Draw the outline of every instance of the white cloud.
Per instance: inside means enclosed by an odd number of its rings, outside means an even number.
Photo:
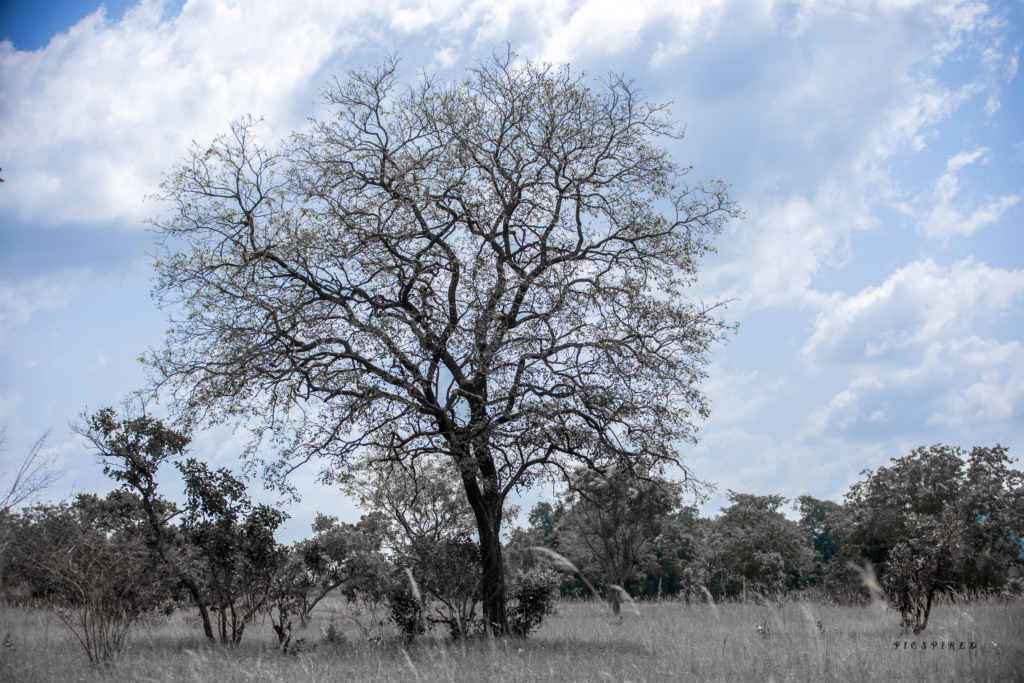
[[[29,53],[15,51],[9,42],[0,45],[0,64],[5,80],[0,98],[0,145],[6,153],[7,190],[0,199],[2,210],[23,220],[50,223],[140,222],[159,209],[141,203],[142,196],[156,191],[161,173],[182,156],[191,140],[206,141],[225,130],[227,121],[248,113],[268,118],[267,141],[277,140],[303,124],[326,69],[335,71],[355,49],[394,50],[394,36],[382,33],[384,26],[405,34],[435,31],[432,68],[446,68],[516,35],[520,53],[559,62],[579,59],[582,54],[610,55],[638,49],[659,65],[666,65],[696,44],[711,41],[727,15],[730,40],[740,33],[754,38],[782,29],[786,4],[716,0],[681,3],[649,1],[627,4],[596,0],[580,3],[469,1],[311,3],[190,1],[178,17],[164,22],[159,1],[147,0],[112,25],[97,12],[53,40],[45,49]],[[865,70],[856,57],[833,50],[835,41],[823,36],[809,72],[795,72],[777,100],[779,121],[803,110],[809,96],[847,93],[848,102],[857,101],[849,79]],[[798,10],[805,29],[840,14],[852,21],[890,26],[890,14],[908,9],[883,3],[867,9],[855,3],[803,3]],[[878,54],[872,59],[914,63],[922,55],[891,40],[886,47],[906,55]],[[959,36],[980,22],[951,13]],[[854,121],[865,114],[842,105],[836,111]],[[870,69],[872,78],[856,87],[868,87],[881,70]],[[853,40],[844,42],[844,50],[862,49]],[[834,186],[845,186],[845,178],[835,177]],[[467,42],[473,46],[473,55],[464,54]],[[660,45],[650,37],[664,36]]]
[[[880,286],[866,288],[854,296],[834,295],[816,319],[813,332],[803,349],[804,354],[819,363],[848,360],[852,363],[910,347],[925,349],[935,343],[970,334],[975,322],[991,322],[1009,314],[1018,300],[1024,297],[1024,271],[993,268],[969,258],[947,267],[938,266],[933,260],[917,261],[897,270]]]
[[[980,160],[984,161],[991,153],[987,148],[979,148],[972,152],[962,152],[950,158],[946,165],[946,173],[936,180],[932,197],[933,208],[929,214],[921,219],[920,230],[927,236],[944,240],[954,235],[969,235],[985,226],[999,221],[1005,211],[1020,201],[1020,195],[1003,196],[973,211],[968,217],[964,217],[959,209],[953,205],[960,191],[959,173],[961,169]]]
[[[811,410],[804,425],[794,436],[794,441],[801,442],[819,438],[832,431],[842,431],[850,429],[860,422],[886,424],[889,420],[883,405],[869,414],[865,412],[862,403],[885,389],[884,383],[876,376],[868,374],[858,376],[850,382],[848,388],[834,395],[827,405],[817,406]]]
[[[859,417],[858,400],[857,394],[849,390],[845,390],[832,398],[827,406],[816,408],[810,415],[806,429],[797,435],[799,439],[810,435],[819,436],[824,433],[827,428],[834,425],[840,429],[844,429],[853,425]]]
[[[244,114],[266,115],[277,127],[270,130],[270,140],[284,137],[297,117],[292,110],[297,102],[308,105],[310,80],[330,58],[362,39],[348,32],[354,15],[363,8],[359,3],[308,5],[299,13],[273,3],[221,3],[210,0],[192,0],[175,19],[162,24],[160,3],[148,0],[130,11],[117,24],[108,24],[98,11],[51,41],[47,48],[33,52],[15,52],[10,42],[0,43],[0,68],[5,76],[0,105],[0,147],[5,149],[3,211],[26,221],[54,223],[139,222],[155,210],[140,203],[145,194],[155,192],[162,172],[183,155],[191,139],[206,141],[225,130],[227,121]]]
[[[839,266],[847,256],[850,236],[858,231],[867,229],[875,223],[861,190],[840,187],[836,182],[824,181],[810,199],[792,195],[783,200],[769,200],[763,203],[750,202],[743,208],[758,217],[731,228],[728,245],[722,251],[732,256],[726,263],[712,266],[704,278],[711,289],[724,287],[728,282],[736,288],[729,294],[740,299],[736,310],[755,310],[775,306],[786,307],[817,303],[822,296],[812,288],[812,280],[824,265]]]
[[[861,163],[866,164],[877,163],[888,159],[905,148],[917,152],[926,148],[928,137],[933,134],[933,127],[948,116],[967,100],[974,89],[968,86],[954,91],[930,78],[923,78],[917,81],[910,81],[903,98],[890,109],[883,125],[879,126],[866,148],[867,153]]]
[[[915,262],[895,271],[878,287],[868,287],[853,296],[833,295],[815,320],[814,331],[801,351],[813,368],[852,371],[856,377],[826,404],[813,408],[797,438],[807,440],[841,432],[859,423],[864,434],[874,433],[871,427],[892,424],[894,405],[902,420],[920,420],[921,424],[964,427],[1010,421],[1024,400],[1024,349],[1018,341],[1001,341],[979,335],[981,326],[1015,315],[1024,296],[1024,270],[1007,271],[966,259],[945,268],[929,260]],[[970,163],[965,157],[955,163]]]
[[[709,370],[709,378],[703,384],[703,389],[712,401],[712,416],[709,423],[714,425],[714,431],[726,429],[733,425],[747,423],[755,419],[766,404],[777,399],[779,394],[787,389],[788,383],[785,377],[770,377],[767,373],[732,370],[720,363],[715,363]]]
[[[88,275],[85,271],[63,273],[58,277],[40,277],[27,281],[15,283],[0,280],[0,351],[5,340],[6,334],[15,328],[27,324],[36,311],[53,311],[65,307],[74,296],[82,279]]]
[[[36,312],[49,312],[61,310],[84,292],[100,288],[108,290],[116,286],[124,275],[113,273],[100,275],[87,268],[73,268],[53,271],[44,276],[40,276],[16,282],[0,279],[0,344],[5,334],[18,327],[28,325]],[[132,264],[129,276],[138,276],[143,267],[140,260]]]
[[[962,391],[954,390],[943,398],[944,410],[934,412],[928,420],[928,424],[943,424],[960,425],[970,422],[998,422],[1012,419],[1024,399],[1024,354],[1018,354],[1017,371],[1005,378],[1003,373],[990,371],[985,373],[979,382],[974,383]]]
[[[0,390],[0,425],[8,426],[17,415],[17,408],[22,398],[18,392],[8,393],[6,394]]]
[[[538,18],[542,39],[533,47],[541,58],[557,63],[568,62],[591,53],[614,54],[634,49],[642,45],[651,65],[657,67],[669,59],[685,53],[695,40],[706,41],[713,38],[721,16],[729,3],[724,0],[703,0],[681,3],[652,0],[624,3],[611,0],[593,0],[571,5],[556,3]],[[653,42],[654,49],[646,48],[650,44],[647,34],[666,31],[672,36],[667,42]],[[752,3],[754,16],[764,16],[769,3]]]
[[[1004,50],[996,50],[1003,40],[1000,35],[971,35],[999,25],[988,20],[990,10],[981,4],[927,4],[919,10],[910,3],[835,3],[803,3],[790,23],[813,59],[791,66],[792,78],[773,84],[769,99],[762,101],[755,90],[742,106],[759,109],[759,138],[751,141],[751,167],[763,159],[764,171],[741,199],[748,216],[747,223],[731,226],[720,250],[726,258],[710,267],[703,277],[706,291],[724,291],[741,300],[734,310],[743,312],[772,307],[820,307],[830,296],[814,289],[815,279],[824,271],[840,269],[849,261],[851,241],[858,233],[880,227],[878,207],[896,206],[941,233],[969,234],[997,221],[1020,199],[1016,195],[997,198],[966,212],[960,193],[961,159],[955,159],[944,177],[927,191],[927,205],[906,198],[921,194],[921,186],[904,189],[897,162],[906,162],[906,155],[925,151],[939,125],[980,92],[997,96],[993,70],[1011,61]],[[983,50],[985,65],[967,80],[954,86],[938,80],[932,69],[969,40],[971,50]],[[941,26],[934,34],[902,34],[892,15],[913,15]],[[843,20],[850,36],[837,36],[826,30],[830,21]],[[808,169],[807,177],[792,177],[793,169]],[[788,144],[773,146],[761,140],[782,140]]]

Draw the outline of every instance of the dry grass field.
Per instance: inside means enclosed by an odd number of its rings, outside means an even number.
[[[938,605],[925,633],[917,638],[901,635],[897,615],[874,608],[842,607],[792,601],[770,606],[737,603],[686,606],[675,602],[641,603],[616,620],[604,605],[593,602],[564,602],[530,640],[480,639],[464,645],[428,635],[407,646],[390,631],[384,643],[368,642],[348,616],[366,621],[368,613],[338,599],[318,607],[313,622],[293,636],[304,640],[297,655],[280,655],[269,623],[251,625],[239,647],[209,647],[183,611],[159,622],[137,628],[126,651],[110,667],[91,667],[73,636],[50,612],[0,606],[0,680],[28,683],[93,681],[212,682],[281,681],[291,683],[342,681],[349,683],[459,681],[504,683],[542,681],[644,682],[687,681],[844,681],[947,681],[951,682],[1024,681],[1024,603],[996,601]],[[332,642],[323,637],[332,621],[343,635]],[[927,643],[926,649],[911,649],[914,641]]]

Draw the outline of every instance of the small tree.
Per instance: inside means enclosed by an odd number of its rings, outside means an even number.
[[[406,461],[383,456],[370,458],[355,474],[343,481],[343,489],[358,500],[361,507],[379,517],[386,544],[392,552],[401,555],[444,542],[469,538],[477,530],[472,510],[467,502],[456,472],[449,464],[427,457]]]
[[[211,641],[216,638],[210,611],[218,613],[217,633],[222,642],[239,643],[245,627],[269,602],[284,552],[274,541],[273,533],[287,517],[282,511],[265,505],[253,505],[246,494],[244,483],[224,468],[214,471],[194,459],[175,462],[185,481],[187,504],[182,511],[162,499],[157,492],[156,476],[160,466],[184,454],[190,439],[146,415],[120,420],[113,409],[105,408],[86,418],[86,424],[74,428],[94,445],[104,466],[104,472],[136,494],[145,513],[149,545],[187,589],[200,613],[205,635]],[[181,514],[180,526],[171,525],[171,520]]]
[[[318,513],[312,527],[314,534],[311,538],[296,542],[287,552],[287,558],[277,572],[272,595],[266,609],[283,650],[287,651],[292,629],[291,616],[297,616],[302,626],[306,625],[314,608],[330,593],[339,589],[350,598],[360,597],[370,604],[372,613],[384,599],[384,595],[392,584],[391,577],[394,568],[381,551],[385,523],[380,513],[367,514],[355,525],[339,522],[337,518]],[[366,636],[370,638],[370,631],[357,619],[348,617],[354,620]],[[374,616],[375,626],[380,627],[383,620]]]
[[[386,522],[380,512],[371,512],[354,525],[338,521],[336,517],[318,514],[312,526],[313,536],[309,539],[296,542],[291,551],[293,562],[288,572],[296,583],[296,592],[302,596],[295,611],[303,624],[308,620],[314,607],[331,592],[339,588],[353,596],[364,585],[375,584],[377,575],[392,571],[381,551],[385,536]]]
[[[798,588],[813,566],[813,553],[806,534],[798,522],[787,519],[781,511],[788,501],[784,496],[774,494],[763,496],[728,491],[727,496],[731,505],[722,509],[722,514],[712,522],[714,536],[709,549],[711,557],[718,560],[717,566],[710,565],[710,589],[716,594],[736,596],[742,592],[744,581],[761,590],[772,591]],[[780,582],[777,565],[780,559],[784,573]]]
[[[188,500],[181,523],[181,530],[187,542],[198,550],[198,562],[201,568],[196,575],[202,579],[207,589],[203,597],[219,616],[218,629],[221,641],[236,644],[241,640],[245,628],[265,607],[272,598],[276,575],[284,560],[285,552],[274,540],[274,533],[288,516],[281,511],[263,504],[253,505],[246,494],[244,483],[236,478],[226,469],[211,471],[206,464],[191,458],[177,465],[183,476]]]
[[[959,516],[950,511],[940,518],[912,515],[907,521],[907,540],[899,543],[890,551],[887,570],[882,583],[901,613],[903,628],[912,629],[915,636],[925,630],[935,596],[955,586],[966,561],[964,531],[964,525]]]
[[[597,565],[604,581],[606,595],[615,614],[619,614],[621,602],[620,594],[627,579],[637,574],[641,563],[653,548],[655,526],[662,519],[680,506],[683,487],[676,483],[657,477],[642,479],[624,469],[610,468],[604,473],[579,467],[569,478],[569,485],[563,498],[567,511],[562,517],[561,549],[569,556],[584,559]]]
[[[815,551],[815,566],[808,582],[823,583],[825,568],[840,551],[843,543],[835,529],[837,515],[841,513],[841,505],[832,501],[817,499],[807,494],[797,497],[792,508],[800,512],[800,521]]]
[[[209,614],[208,603],[202,585],[189,570],[189,550],[183,548],[176,530],[169,522],[180,513],[175,506],[167,504],[157,492],[156,476],[161,465],[182,455],[190,440],[180,433],[164,426],[161,421],[142,415],[121,420],[112,408],[105,408],[90,416],[82,414],[86,424],[75,425],[74,430],[87,439],[98,452],[98,458],[104,466],[104,473],[138,495],[147,520],[151,547],[187,589],[200,613],[206,637],[211,641],[215,638]]]
[[[427,623],[445,625],[453,638],[463,638],[485,628],[478,614],[481,598],[481,567],[479,546],[472,538],[476,529],[472,509],[467,502],[456,473],[449,464],[426,456],[408,460],[392,458],[378,451],[375,457],[343,482],[345,489],[359,500],[362,507],[373,512],[381,521],[386,542],[399,569],[411,571],[421,596],[414,600],[408,577],[399,572],[390,592],[393,611],[392,619],[408,635],[416,635]],[[519,617],[514,633],[523,635],[540,623],[542,616],[532,616],[529,625]],[[502,518],[511,520],[518,515],[519,507],[507,503]],[[522,588],[513,570],[516,590]],[[518,605],[519,601],[512,592],[507,596]]]
[[[754,553],[754,563],[756,567],[756,580],[752,583],[752,587],[768,596],[778,595],[784,592],[787,586],[787,575],[785,571],[784,560],[781,554],[777,552],[758,552]]]
[[[705,567],[700,563],[691,563],[682,570],[681,575],[681,592],[687,606],[689,606],[692,600],[699,600],[702,602],[706,599],[704,591],[707,591],[707,572]]]

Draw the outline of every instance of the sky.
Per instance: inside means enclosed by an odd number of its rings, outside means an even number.
[[[726,317],[740,326],[737,334],[715,349],[704,388],[712,403],[712,415],[698,426],[700,443],[679,448],[686,465],[719,490],[702,509],[711,516],[724,504],[726,491],[839,499],[865,468],[875,469],[921,445],[1008,446],[1012,457],[1024,455],[1024,97],[1019,66],[1024,35],[1023,2],[868,0],[694,0],[671,2],[469,0],[465,1],[151,1],[133,2],[0,2],[0,372],[0,426],[7,428],[0,472],[10,471],[43,433],[63,473],[50,498],[112,489],[91,451],[69,427],[83,412],[117,404],[146,383],[139,355],[163,342],[168,318],[151,300],[153,238],[146,221],[168,215],[169,207],[154,198],[164,173],[184,157],[191,142],[208,143],[242,115],[262,116],[261,140],[273,145],[322,111],[319,93],[330,78],[399,55],[406,78],[423,71],[451,81],[507,43],[523,58],[564,64],[591,77],[623,73],[655,100],[667,102],[685,137],[666,146],[696,180],[723,179],[746,216],[728,225],[703,263],[693,297],[729,300]],[[282,541],[305,538],[317,510],[354,522],[361,512],[339,492],[317,484],[313,467],[295,478],[303,499],[291,505]],[[191,454],[217,466],[237,467],[245,436],[223,426],[195,435]],[[552,495],[551,486],[523,494],[523,508]],[[180,500],[180,486],[168,471],[162,491]],[[257,498],[274,499],[254,482]]]

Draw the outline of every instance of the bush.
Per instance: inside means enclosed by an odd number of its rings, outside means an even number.
[[[389,618],[401,634],[410,642],[415,636],[426,632],[420,602],[413,594],[409,586],[396,583],[388,595]]]
[[[514,575],[509,591],[513,598],[508,608],[508,613],[511,631],[513,635],[524,637],[539,627],[544,617],[554,612],[554,599],[562,578],[550,570],[535,568]]]
[[[12,563],[14,575],[30,594],[56,615],[72,632],[93,664],[110,661],[120,653],[127,641],[132,627],[141,619],[157,615],[157,610],[173,596],[173,587],[141,539],[132,537],[124,528],[110,532],[104,526],[103,514],[109,511],[109,501],[81,494],[72,505],[40,506],[27,510],[19,517],[18,544]]]

